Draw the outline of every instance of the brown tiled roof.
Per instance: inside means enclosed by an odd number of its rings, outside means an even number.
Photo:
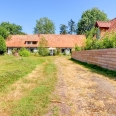
[[[108,31],[112,31],[112,30],[116,31],[116,18],[115,18],[110,21],[111,23],[111,25],[109,29],[108,30]]]
[[[48,42],[48,46],[51,47],[74,47],[76,43],[78,46],[82,46],[83,43],[85,38],[85,35],[61,35],[47,34],[42,34],[41,33],[40,38],[43,37],[45,37]]]
[[[30,44],[32,45],[28,44],[25,44],[26,41],[38,41],[39,44],[39,42],[41,37],[45,37],[45,38],[48,42],[48,47],[71,47],[71,48],[75,46],[76,43],[78,46],[82,46],[83,43],[86,37],[84,36],[86,35],[63,35],[47,34],[41,34],[39,35],[12,35],[11,39],[10,40],[6,40],[6,43],[7,47],[38,47],[38,44]]]
[[[116,31],[116,18],[112,19],[112,20],[107,22],[105,21],[97,21],[95,25],[97,27],[98,27],[108,28],[107,31],[112,31],[112,30]]]
[[[32,46],[33,47],[37,47],[37,45],[26,45],[25,42],[28,41],[38,41],[37,37],[39,36],[37,35],[13,35],[12,34],[11,39],[6,40],[6,46],[9,47],[24,47],[28,46],[28,47]]]
[[[97,21],[95,25],[95,26],[100,27],[105,27],[109,28],[111,26],[111,22],[101,21]]]

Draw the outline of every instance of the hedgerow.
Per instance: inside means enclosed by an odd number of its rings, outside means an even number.
[[[85,45],[83,46],[84,50],[100,49],[115,48],[116,48],[116,32],[115,32],[111,31],[113,32],[107,33],[106,32],[105,36],[99,39],[95,38],[87,38],[85,42]],[[76,46],[75,49],[77,51],[83,50],[81,48],[83,47],[78,48],[80,47]]]

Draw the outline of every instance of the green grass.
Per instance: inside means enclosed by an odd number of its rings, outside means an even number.
[[[34,70],[36,66],[42,64],[44,61],[45,63],[45,58],[33,57],[35,56],[27,57],[23,57],[19,58],[12,56],[6,55],[4,56],[0,56],[0,92],[3,91],[16,81],[29,73],[33,70]]]
[[[43,116],[47,111],[47,107],[50,102],[50,96],[51,92],[53,92],[57,79],[56,76],[56,72],[57,70],[55,64],[54,65],[53,60],[49,60],[48,62],[47,60],[43,70],[44,74],[43,75],[45,79],[38,85],[39,86],[33,89],[33,90],[28,93],[28,95],[24,96],[21,100],[16,103],[15,104],[13,110],[12,116]]]
[[[83,62],[73,59],[69,59],[72,61],[78,64],[82,65],[87,68],[91,71],[96,73],[101,74],[110,78],[115,79],[116,79],[116,71],[105,69],[107,68],[103,68],[96,65],[90,64]]]

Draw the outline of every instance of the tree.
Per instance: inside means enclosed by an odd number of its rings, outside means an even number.
[[[94,27],[93,26],[91,30],[86,32],[86,38],[89,39],[87,38],[91,39],[95,36],[97,36],[98,39],[98,31],[99,29]]]
[[[46,41],[45,37],[41,37],[39,43],[38,51],[39,55],[43,56],[47,56],[49,54],[48,47],[47,49],[48,44],[47,39]]]
[[[60,26],[60,34],[67,34],[68,33],[67,29],[68,27],[66,25],[62,24]]]
[[[86,32],[91,30],[94,26],[96,21],[108,21],[107,15],[103,12],[101,11],[97,8],[92,8],[91,10],[87,10],[84,12],[83,13],[81,17],[80,22],[79,20],[77,27],[78,25],[77,34],[85,34]]]
[[[19,25],[17,25],[13,23],[14,24],[7,22],[2,22],[0,25],[0,27],[2,27],[6,29],[9,33],[9,34],[13,35],[20,34],[24,34],[26,33],[22,32],[22,27]]]
[[[69,34],[72,34],[76,32],[76,28],[75,30],[76,25],[74,21],[71,19],[68,23],[69,30]]]
[[[9,32],[3,27],[0,27],[0,35],[5,39],[9,36]]]
[[[4,39],[0,34],[0,55],[3,55],[6,51],[6,44]]]
[[[36,27],[34,29],[34,33],[37,34],[54,34],[55,32],[55,26],[53,22],[49,19],[46,17],[42,17],[44,18],[40,18],[39,20],[36,20]]]

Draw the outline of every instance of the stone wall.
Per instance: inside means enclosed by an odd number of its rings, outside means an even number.
[[[105,49],[91,50],[77,51],[72,52],[72,56],[71,57],[76,60],[83,61],[81,62],[86,62],[88,63],[97,65],[102,67],[105,68],[112,70],[116,70],[116,48],[111,48],[113,49]]]

